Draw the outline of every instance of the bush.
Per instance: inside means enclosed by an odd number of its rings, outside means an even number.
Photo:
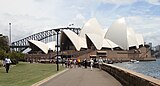
[[[24,57],[25,55],[23,53],[14,51],[6,53],[6,51],[4,50],[0,50],[0,58],[1,60],[7,57],[9,57],[11,60],[13,64],[17,64],[19,60],[24,61],[25,60]]]
[[[3,65],[1,59],[0,62],[0,67],[4,66]]]
[[[12,63],[10,63],[15,65],[18,64],[18,61],[15,59],[11,59],[11,60]]]
[[[24,54],[20,52],[16,52],[15,51],[8,53],[8,55],[12,62],[12,64],[17,64],[19,60],[23,60],[24,58]]]

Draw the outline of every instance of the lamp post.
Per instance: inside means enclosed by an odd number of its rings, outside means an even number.
[[[49,62],[52,62],[51,55],[51,48],[49,48]]]
[[[9,23],[9,46],[12,46],[10,45],[12,45],[11,40],[12,40],[11,37],[11,23]],[[10,47],[10,49],[11,53],[12,52],[12,48]]]
[[[60,29],[55,29],[55,30],[57,34],[57,64],[56,62],[57,66],[57,71],[59,71],[59,66],[58,55],[59,57],[58,52],[58,36]]]
[[[10,37],[9,41],[10,43],[9,44],[11,45],[11,23],[9,23],[9,39]]]

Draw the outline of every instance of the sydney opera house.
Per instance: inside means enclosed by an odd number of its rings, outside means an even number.
[[[77,34],[74,32],[70,30],[63,30],[61,31],[60,40],[60,46],[61,56],[65,57],[74,58],[79,58],[81,59],[93,57],[97,58],[101,56],[102,57],[115,60],[129,60],[131,59],[146,60],[150,58],[151,58],[151,53],[149,48],[150,47],[144,44],[144,40],[142,34],[137,33],[130,27],[126,24],[125,19],[126,18],[121,18],[112,23],[112,25],[107,29],[103,29],[96,19],[97,18],[93,18],[89,20],[88,20],[81,29],[79,33],[80,34]],[[29,43],[32,49],[36,50],[40,50],[44,53],[47,54],[49,49],[55,51],[55,47],[56,43],[54,42],[47,44],[38,41],[30,40],[29,39]],[[36,46],[38,48],[32,48],[32,46]]]

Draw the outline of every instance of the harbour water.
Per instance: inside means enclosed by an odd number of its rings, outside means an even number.
[[[125,68],[131,70],[135,71],[139,73],[141,73],[145,75],[150,76],[155,78],[160,79],[160,58],[155,61],[145,61],[137,63],[133,63],[129,62],[118,63],[114,64],[114,65]]]

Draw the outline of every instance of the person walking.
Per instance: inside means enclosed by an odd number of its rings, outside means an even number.
[[[65,67],[68,68],[68,59],[66,59],[65,62]]]
[[[100,57],[98,61],[100,71],[102,68],[103,67],[101,67],[103,63],[103,61],[101,57]]]
[[[71,68],[71,61],[73,60],[68,59],[68,68]]]
[[[5,58],[5,62],[6,66],[5,64],[6,72],[7,73],[8,73],[10,66],[11,61],[10,58],[6,57],[8,58]]]
[[[82,60],[78,59],[77,60],[78,67],[81,67],[81,61]]]
[[[74,68],[76,68],[77,62],[76,58],[75,60],[74,58],[73,61]]]
[[[85,68],[87,68],[87,59],[85,59],[84,62]]]
[[[92,58],[91,57],[90,62],[91,72],[93,69],[93,64],[94,62]]]

